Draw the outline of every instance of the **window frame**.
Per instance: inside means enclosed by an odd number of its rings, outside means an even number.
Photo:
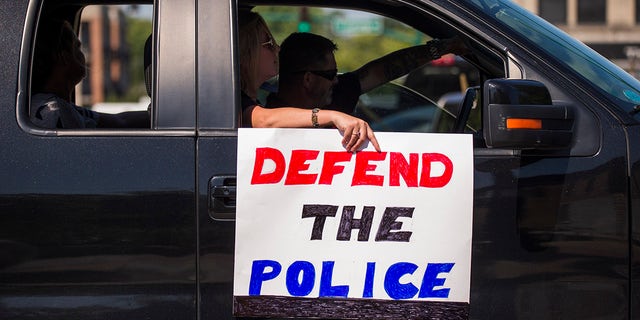
[[[429,30],[429,35],[440,38],[446,38],[447,32],[459,34],[469,34],[469,30],[463,30],[465,25],[463,21],[445,21],[448,17],[434,12],[435,9],[427,5],[423,7],[409,7],[397,6],[405,9],[398,12],[386,12],[379,8],[389,9],[388,4],[375,2],[361,3],[350,2],[345,4],[334,2],[309,4],[297,1],[284,3],[276,1],[264,0],[252,0],[248,3],[243,1],[236,3],[232,0],[230,10],[232,10],[230,39],[223,38],[219,43],[229,41],[233,44],[232,56],[233,76],[233,83],[226,87],[234,95],[234,114],[229,113],[230,107],[218,104],[210,107],[203,105],[203,101],[210,100],[202,98],[211,94],[201,89],[198,91],[200,106],[198,113],[199,136],[235,136],[239,127],[240,103],[239,75],[237,59],[237,31],[236,12],[238,7],[269,6],[282,6],[295,7],[306,6],[318,8],[331,8],[353,10],[371,13],[400,22],[422,33],[427,34],[424,30]],[[206,67],[208,65],[207,60],[213,60],[218,53],[213,54],[210,50],[204,50],[200,45],[198,53],[199,68],[198,83],[200,88],[210,88],[214,81],[211,76],[211,69]],[[498,49],[486,47],[482,50],[487,55],[477,62],[486,62],[493,59],[487,57],[490,55],[501,60],[500,72],[504,75],[508,74],[508,60],[505,53]],[[211,30],[208,23],[212,20],[208,10],[213,6],[213,2],[198,2],[198,28]],[[212,117],[203,115],[211,113],[214,109],[219,111],[218,116],[222,113],[224,120],[217,120],[223,125],[215,126],[208,123]],[[208,44],[213,42],[204,39],[214,39],[213,35],[200,33],[199,38],[199,44]],[[427,26],[422,18],[426,15],[432,16],[434,22]],[[490,69],[478,68],[478,72],[486,72]],[[406,13],[410,14],[409,18],[403,18]],[[224,7],[217,10],[225,11]],[[437,28],[430,28],[435,24]],[[205,15],[210,20],[204,19]]]
[[[153,14],[154,56],[152,60],[153,71],[151,108],[152,112],[152,125],[147,129],[107,128],[85,129],[56,129],[42,128],[33,124],[29,117],[29,110],[31,102],[31,79],[32,63],[35,45],[38,21],[53,8],[47,8],[45,4],[53,1],[41,0],[39,1],[30,1],[27,10],[22,38],[18,77],[18,88],[16,108],[16,120],[21,129],[29,134],[41,136],[132,136],[195,136],[195,113],[196,107],[195,90],[195,58],[186,60],[182,65],[170,62],[176,56],[183,56],[195,51],[195,25],[190,29],[194,39],[191,46],[185,45],[178,50],[170,47],[169,42],[162,47],[158,45],[158,37],[168,38],[171,33],[179,34],[167,26],[173,26],[185,16],[180,17],[181,13],[190,12],[194,15],[195,7],[182,3],[180,12],[175,8],[179,6],[169,1],[161,0],[149,1],[145,0],[141,1],[132,0],[126,3],[115,0],[111,4],[95,0],[82,0],[66,2],[60,6],[66,7],[67,11],[60,11],[59,16],[71,20],[74,28],[79,29],[81,11],[85,6],[92,5],[125,4],[150,4],[154,5]],[[166,80],[158,81],[158,75],[175,73],[175,68],[182,68],[180,74],[184,74],[193,79],[191,99],[184,99],[185,94],[176,95],[174,90],[169,88]],[[181,126],[172,126],[171,119],[175,119],[169,110],[177,110],[186,114],[190,124]],[[164,111],[162,115],[166,122],[158,121],[158,115],[159,111]],[[192,106],[191,110],[182,107],[186,102]],[[185,42],[185,36],[181,36],[179,44]],[[158,54],[164,58],[158,59]],[[184,72],[190,69],[194,72]],[[177,77],[166,77],[173,79]]]
[[[237,5],[235,0],[211,0],[209,1],[197,1],[197,30],[215,30],[215,32],[202,31],[197,33],[198,48],[196,53],[198,62],[197,69],[197,91],[198,103],[197,118],[198,136],[236,136],[241,119],[240,114],[240,100],[239,67],[237,57],[238,46],[237,33]]]

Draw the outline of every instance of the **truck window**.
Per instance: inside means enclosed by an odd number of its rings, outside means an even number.
[[[86,52],[88,72],[86,77],[76,88],[76,102],[80,105],[89,107],[96,112],[115,113],[126,111],[141,111],[146,110],[151,102],[151,96],[147,89],[145,71],[150,62],[151,52],[145,52],[145,44],[152,31],[152,19],[153,7],[149,5],[91,5],[84,8],[81,14],[79,36],[82,42],[82,51]],[[96,43],[102,44],[102,51]]]
[[[479,85],[481,77],[478,67],[464,57],[451,54],[445,54],[440,58],[413,69],[377,87],[362,93],[354,106],[348,106],[349,113],[367,121],[375,131],[418,132],[452,132],[466,90]],[[339,47],[335,52],[335,58],[339,74],[355,71],[366,63],[401,49],[425,44],[431,40],[443,37],[435,33],[428,33],[432,29],[432,22],[423,23],[410,20],[406,23],[395,18],[385,15],[355,10],[309,7],[269,6],[257,6],[252,11],[260,13],[265,20],[277,43],[281,44],[292,32],[311,32],[332,40]],[[269,97],[279,90],[279,83],[282,73],[262,85],[257,100],[269,103]],[[468,122],[467,130],[473,132],[480,131],[481,116],[478,109],[474,108]],[[280,70],[287,69],[286,64],[291,61],[280,61]],[[461,34],[450,27],[448,33],[452,36]],[[504,70],[503,66],[496,66],[492,69]],[[501,73],[489,77],[505,76]],[[336,106],[343,110],[345,106]]]
[[[29,107],[17,116],[22,123],[28,123],[35,130],[41,129],[62,131],[69,130],[147,130],[151,128],[151,112],[152,106],[150,80],[144,74],[152,60],[151,48],[148,43],[145,53],[145,44],[152,34],[153,5],[131,5],[127,4],[111,5],[86,5],[80,9],[70,6],[58,8],[46,2],[38,19],[38,29],[34,28],[33,59],[29,81]]]

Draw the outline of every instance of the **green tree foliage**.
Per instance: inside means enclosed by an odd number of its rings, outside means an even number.
[[[138,18],[128,18],[127,23],[127,34],[126,39],[127,45],[130,49],[131,61],[130,59],[131,75],[131,79],[135,82],[144,81],[143,64],[144,48],[144,44],[148,36],[151,35],[152,25],[150,20]]]
[[[257,7],[254,11],[259,13],[263,17],[267,23],[276,40],[280,43],[289,35],[294,32],[298,32],[301,21],[306,17],[310,27],[310,32],[321,34],[326,34],[328,27],[325,23],[324,15],[324,10],[318,8],[290,7]]]
[[[131,80],[129,89],[122,100],[125,101],[137,101],[141,96],[145,96],[146,92],[144,78],[144,44],[147,38],[152,33],[152,25],[151,20],[142,18],[128,17],[127,20],[126,43],[129,49],[129,75]]]

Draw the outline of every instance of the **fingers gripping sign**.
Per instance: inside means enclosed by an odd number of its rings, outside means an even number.
[[[366,132],[368,140],[372,143],[376,151],[381,152],[381,150],[378,142],[374,134],[372,129],[370,128],[368,124],[366,126]]]
[[[373,131],[368,124],[364,121],[360,119],[352,117],[353,122],[348,125],[342,130],[339,128],[340,131],[343,135],[343,139],[342,143],[346,150],[350,152],[356,152],[364,146],[367,141],[371,141],[376,151],[380,152],[381,150],[378,142]]]

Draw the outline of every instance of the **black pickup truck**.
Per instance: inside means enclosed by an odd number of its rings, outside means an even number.
[[[439,101],[399,81],[362,96],[356,111],[379,129],[474,135],[474,197],[470,319],[640,319],[640,208],[640,115],[640,83],[594,51],[508,0],[181,0],[3,0],[0,6],[0,311],[0,319],[232,319],[236,156],[240,103],[236,14],[239,7],[313,9],[322,14],[348,9],[376,15],[432,38],[461,37],[471,51],[461,57],[477,74],[477,86],[470,86],[453,100]],[[83,27],[83,16],[95,5],[141,6],[149,8],[152,20],[150,125],[143,129],[43,129],[31,123],[29,115],[32,91],[33,51],[39,40],[37,24],[45,18],[65,19],[79,32]],[[99,42],[81,35],[84,44]],[[278,20],[265,14],[268,25]],[[346,40],[339,50],[350,50]],[[400,125],[385,127],[392,120]]]

